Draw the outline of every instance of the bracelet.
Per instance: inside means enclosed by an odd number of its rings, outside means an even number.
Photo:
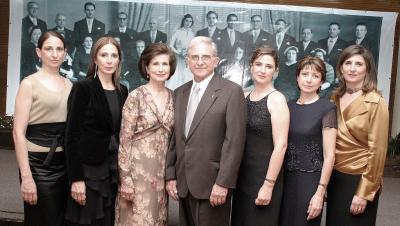
[[[265,178],[265,182],[266,181],[273,185],[275,184],[276,180],[272,180],[272,179]]]
[[[324,188],[325,189],[327,189],[327,185],[322,183],[319,183],[318,186],[320,186]]]

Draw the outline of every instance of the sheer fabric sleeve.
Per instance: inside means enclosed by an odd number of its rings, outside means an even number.
[[[333,128],[337,129],[337,112],[336,107],[333,107],[325,114],[322,120],[322,124],[323,128]]]

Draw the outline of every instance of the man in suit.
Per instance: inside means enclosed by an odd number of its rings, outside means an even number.
[[[253,51],[253,50],[263,45],[267,44],[272,45],[271,40],[272,42],[272,35],[266,31],[262,29],[261,30],[262,23],[262,19],[261,15],[255,15],[251,16],[251,23],[252,29],[244,33],[244,37],[243,40],[247,40],[248,44],[248,53],[254,52]]]
[[[317,43],[313,41],[312,42],[313,33],[312,29],[308,27],[304,27],[302,30],[302,40],[301,40],[294,45],[299,49],[298,57],[298,61],[299,60],[306,56],[310,55],[311,51],[319,47]]]
[[[67,44],[68,55],[69,54],[73,53],[75,47],[74,43],[75,44],[73,31],[65,27],[66,23],[66,17],[64,14],[58,13],[57,12],[55,20],[56,25],[57,26],[49,30],[55,31],[61,34],[64,38]]]
[[[325,61],[334,67],[335,71],[335,80],[336,78],[336,65],[339,57],[341,53],[348,45],[348,43],[344,40],[339,37],[340,31],[340,24],[336,22],[333,22],[329,24],[329,37],[319,40],[318,43],[319,47],[325,50],[327,53]]]
[[[238,18],[239,17],[235,14],[229,14],[227,17],[227,27],[221,31],[221,40],[219,45],[218,46],[218,51],[220,58],[226,59],[233,56],[235,49],[234,49],[242,39],[242,33],[237,30]]]
[[[175,90],[175,121],[174,130],[166,160],[166,187],[170,196],[179,201],[179,225],[184,226],[206,225],[211,226],[228,226],[230,222],[231,198],[231,189],[235,187],[244,146],[246,113],[245,101],[241,87],[234,83],[222,78],[214,72],[219,60],[217,56],[217,47],[209,37],[196,37],[191,40],[188,50],[187,63],[194,76],[193,80],[183,85]]]
[[[369,50],[370,50],[374,58],[376,64],[378,61],[378,56],[379,42],[371,40],[372,39],[368,36],[367,35],[367,26],[366,24],[361,22],[362,23],[357,23],[355,29],[355,34],[356,38],[351,41],[350,41],[349,45],[357,44],[365,47]]]
[[[150,18],[149,25],[149,27],[150,29],[143,32],[139,35],[141,40],[143,40],[147,46],[151,43],[161,43],[159,42],[166,43],[167,41],[167,35],[159,30],[158,29],[158,23],[156,18]]]
[[[277,48],[279,57],[283,57],[284,54],[283,54],[287,47],[295,45],[295,41],[296,42],[295,38],[285,33],[288,31],[290,27],[285,20],[281,19],[279,19],[275,21],[275,27],[276,31],[277,32],[272,35],[271,43],[272,47]]]
[[[75,46],[78,47],[82,45],[83,39],[87,36],[91,36],[93,39],[94,44],[98,38],[105,35],[105,24],[102,22],[94,18],[95,16],[95,4],[91,2],[86,2],[84,5],[84,10],[86,17],[83,19],[79,21],[75,22],[74,26]]]
[[[216,25],[218,21],[218,15],[216,12],[212,11],[208,11],[207,16],[206,14],[207,22],[208,26],[205,28],[197,31],[195,36],[203,36],[211,38],[215,44],[220,45],[221,37],[221,31]]]
[[[30,41],[29,32],[30,34],[30,29],[34,26],[39,26],[42,32],[43,33],[47,31],[47,26],[46,22],[38,18],[37,17],[38,12],[39,8],[39,4],[37,2],[31,1],[27,3],[28,12],[27,16],[23,18],[22,23],[22,44],[23,44]]]
[[[128,15],[124,12],[119,12],[118,15],[118,26],[108,32],[108,35],[114,37],[119,37],[121,43],[121,47],[124,51],[124,55],[125,59],[128,59],[133,54],[132,51],[134,48],[135,42],[137,38],[137,33],[136,31],[132,29],[127,27],[128,19]]]

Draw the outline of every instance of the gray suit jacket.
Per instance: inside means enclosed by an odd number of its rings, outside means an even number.
[[[183,198],[187,196],[188,190],[196,199],[209,199],[212,188],[215,183],[224,187],[231,188],[235,187],[245,142],[246,110],[245,100],[241,87],[230,81],[224,79],[215,73],[203,95],[195,114],[187,137],[185,137],[184,132],[187,105],[192,85],[191,81],[183,85],[175,90],[175,119],[174,131],[167,155],[166,164],[166,180],[177,179],[178,196]]]

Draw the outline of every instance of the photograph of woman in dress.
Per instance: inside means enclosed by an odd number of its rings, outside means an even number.
[[[67,115],[67,101],[72,85],[70,81],[60,75],[59,70],[66,54],[66,48],[64,38],[58,33],[50,30],[39,37],[35,54],[41,59],[42,65],[38,72],[28,76],[21,82],[16,99],[13,131],[16,155],[18,163],[21,183],[21,193],[24,203],[24,225],[63,226],[65,209],[68,191],[67,177],[65,167],[65,158],[63,146],[63,140]]]
[[[66,217],[69,225],[93,225],[109,226],[114,225],[115,207],[115,200],[118,186],[117,157],[119,136],[122,112],[122,108],[128,93],[126,87],[120,85],[121,57],[120,45],[112,37],[102,37],[95,43],[90,59],[87,78],[74,84],[68,100],[68,112],[65,143],[66,147],[68,177],[70,184],[70,193],[67,204]]]
[[[116,226],[134,225],[139,226],[167,226],[167,209],[168,197],[165,188],[165,181],[164,176],[166,155],[173,126],[174,108],[172,91],[165,87],[165,82],[174,74],[176,66],[176,60],[174,52],[164,43],[155,43],[148,46],[143,52],[139,61],[139,70],[142,76],[148,83],[137,88],[130,93],[123,109],[121,131],[121,141],[119,149],[118,163],[120,176],[120,186],[117,199],[116,212]]]
[[[191,14],[186,14],[182,19],[180,27],[172,36],[170,42],[170,47],[176,55],[176,59],[177,63],[176,70],[172,78],[166,82],[166,86],[170,89],[173,90],[183,84],[193,79],[193,76],[190,71],[186,64],[186,58],[188,45],[190,41],[194,36],[194,33],[191,27],[192,27],[194,22],[193,18]]]
[[[311,51],[311,54],[314,56],[319,58],[324,62],[326,70],[325,71],[325,81],[321,86],[319,94],[320,97],[325,97],[329,98],[331,95],[331,93],[334,88],[336,83],[335,80],[335,72],[333,66],[328,63],[325,61],[326,51],[320,48],[316,48],[315,50]]]
[[[388,107],[377,88],[377,72],[371,52],[361,45],[352,45],[343,50],[339,58],[337,68],[339,83],[337,89],[333,92],[332,99],[337,106],[338,128],[334,169],[328,188],[327,226],[339,225],[370,226],[375,225],[379,198],[382,187],[382,181],[387,149],[389,121]]]
[[[240,43],[242,44],[238,44],[234,47],[235,51],[233,56],[228,57],[228,59],[224,59],[219,63],[218,70],[222,77],[234,82],[242,87],[245,91],[253,88],[252,85],[253,84],[250,73],[250,70],[248,66],[248,62],[246,60],[246,56],[244,43]]]
[[[247,106],[247,123],[245,148],[239,172],[239,176],[236,188],[233,193],[232,216],[232,225],[237,226],[253,226],[262,225],[277,226],[278,224],[283,185],[283,175],[281,169],[284,158],[287,145],[287,138],[289,126],[289,112],[284,95],[275,89],[272,82],[274,73],[276,72],[278,63],[278,54],[275,48],[264,46],[255,50],[250,60],[252,77],[255,88],[249,93],[245,93]]]
[[[283,200],[281,208],[281,226],[320,226],[321,222],[324,199],[334,162],[336,135],[337,131],[336,106],[327,99],[319,97],[318,93],[321,86],[325,81],[325,65],[323,61],[316,57],[307,56],[299,61],[296,72],[297,84],[300,91],[300,95],[298,99],[289,101],[288,105],[290,112],[290,123],[288,139],[288,146],[284,163],[285,167],[284,174],[284,179]]]
[[[27,76],[32,74],[38,71],[41,66],[41,62],[36,52],[36,47],[37,49],[39,39],[43,33],[40,27],[38,26],[33,26],[29,29],[29,33],[30,41],[25,43],[21,46],[21,76],[20,80],[22,80]]]
[[[73,59],[72,68],[74,72],[74,77],[75,81],[79,81],[85,79],[87,75],[86,75],[90,61],[90,55],[93,44],[93,40],[91,36],[86,36],[83,41],[82,46],[78,47]]]
[[[297,59],[297,55],[299,51],[297,47],[295,46],[288,46],[284,52],[285,57],[286,55],[286,59],[285,61],[280,63],[279,66],[279,70],[278,75],[274,82],[274,85],[276,89],[284,94],[287,100],[297,99],[299,92],[296,86],[296,77]]]

